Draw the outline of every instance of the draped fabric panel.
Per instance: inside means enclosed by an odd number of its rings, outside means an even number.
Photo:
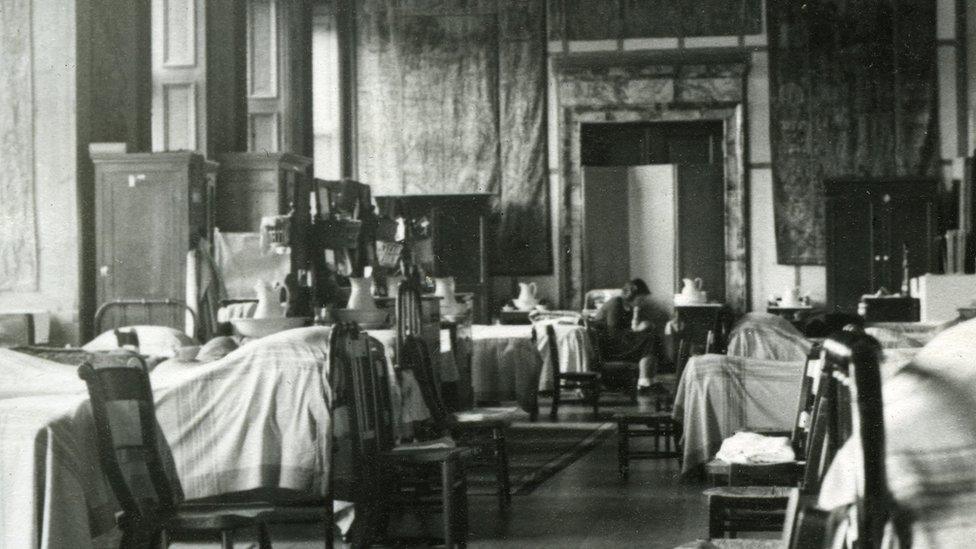
[[[777,249],[779,264],[825,264],[823,179],[846,176],[879,177],[936,175],[938,169],[937,82],[935,51],[935,3],[910,0],[818,0],[807,2],[769,0],[770,98]]]
[[[632,38],[643,38],[753,35],[762,33],[762,0],[549,0],[550,40],[610,40]]]
[[[0,13],[0,85],[0,291],[35,291],[37,284],[37,257],[34,182],[34,147],[31,30],[31,2],[27,0],[4,0]]]
[[[546,64],[545,21],[543,0],[366,0],[359,5],[357,16],[358,163],[360,180],[371,185],[377,195],[489,192],[495,196],[491,234],[492,274],[541,274],[551,272],[545,133]]]

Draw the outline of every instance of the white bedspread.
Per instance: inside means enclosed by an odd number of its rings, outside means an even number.
[[[220,360],[204,364],[172,361],[161,364],[151,374],[159,423],[172,452],[187,498],[262,487],[281,487],[323,494],[328,474],[332,426],[329,414],[328,357],[329,328],[314,327],[285,332],[249,343]],[[0,547],[90,548],[92,537],[112,528],[117,507],[98,464],[86,391],[74,368],[8,351],[0,351],[0,442]]]
[[[593,350],[585,327],[575,324],[568,324],[555,321],[540,321],[535,323],[537,336],[536,346],[542,359],[542,370],[540,374],[539,390],[546,391],[552,389],[552,380],[553,366],[551,358],[550,343],[545,327],[548,324],[552,324],[555,332],[559,372],[583,372],[590,371]]]
[[[783,362],[714,354],[690,357],[677,388],[673,417],[683,425],[683,452],[682,473],[690,472],[713,457],[725,439],[740,430],[789,431],[795,419],[800,389],[800,383],[805,361]]]
[[[471,373],[473,390],[476,402],[499,402],[516,400],[523,410],[532,413],[538,409],[538,390],[543,361],[542,357],[532,340],[532,325],[473,325],[471,329],[472,335],[472,364]]]
[[[936,336],[910,362],[903,359],[910,355],[904,352],[894,361],[896,354],[886,350],[886,360],[882,367],[882,383],[889,487],[896,501],[907,508],[913,517],[912,547],[919,548],[971,547],[976,536],[976,321],[967,321]],[[858,445],[847,444],[842,447],[824,479],[819,504],[827,509],[854,501],[858,484],[855,474],[860,458]]]
[[[767,313],[757,313],[753,312],[745,315],[733,328],[730,334],[727,355],[767,360],[786,361],[805,361],[812,345],[790,322],[779,316]]]

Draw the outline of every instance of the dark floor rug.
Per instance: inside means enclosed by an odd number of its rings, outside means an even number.
[[[544,482],[594,448],[615,431],[615,425],[610,423],[520,423],[511,426],[506,439],[508,452],[512,495],[527,495]],[[474,466],[468,473],[469,495],[497,495],[494,469]]]

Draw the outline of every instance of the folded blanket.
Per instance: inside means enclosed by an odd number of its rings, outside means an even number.
[[[795,461],[795,455],[787,437],[772,437],[750,432],[740,431],[723,441],[716,458],[729,463],[782,463]]]

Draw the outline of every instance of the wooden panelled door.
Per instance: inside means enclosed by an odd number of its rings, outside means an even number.
[[[642,277],[648,283],[656,300],[669,307],[675,291],[680,290],[680,278],[701,278],[711,301],[723,302],[725,297],[725,231],[723,126],[721,121],[584,124],[582,130],[583,190],[583,289],[618,287],[629,278]]]

